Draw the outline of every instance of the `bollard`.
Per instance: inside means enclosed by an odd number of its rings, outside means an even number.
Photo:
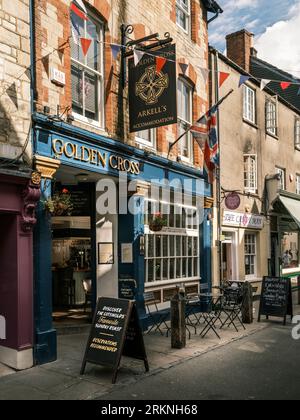
[[[171,300],[171,347],[177,349],[181,349],[186,347],[186,335],[185,312],[185,300],[184,291],[182,291],[177,288],[177,292]]]
[[[242,320],[244,324],[252,324],[254,319],[253,314],[253,290],[251,285],[249,282],[245,282],[243,286],[243,295],[242,316]]]

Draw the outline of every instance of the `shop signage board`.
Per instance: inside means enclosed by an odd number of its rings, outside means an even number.
[[[236,210],[240,207],[241,201],[240,196],[238,193],[234,192],[229,194],[228,194],[225,199],[225,203],[226,207],[230,210]]]
[[[136,306],[134,301],[122,299],[106,298],[103,297],[98,299],[90,334],[87,345],[80,374],[83,375],[86,367],[86,363],[89,363],[111,367],[113,370],[112,384],[116,383],[117,375],[120,365],[122,355],[144,361],[145,368],[148,373],[149,367],[145,349],[142,331],[139,322]]]
[[[134,300],[135,298],[137,287],[136,281],[133,279],[128,279],[119,279],[119,297],[123,299]]]
[[[129,102],[130,124],[130,132],[136,132],[177,123],[177,103],[176,70],[176,49],[174,44],[173,44],[147,54],[146,52],[139,63],[135,66],[134,58],[129,59]],[[167,59],[161,70],[157,71],[156,57],[161,57]]]
[[[271,277],[264,277],[262,287],[259,313],[258,322],[261,320],[261,316],[266,316],[268,320],[270,316],[275,317],[279,317],[284,319],[283,323],[286,325],[286,319],[289,314],[292,318],[293,316],[292,290],[291,285],[291,281],[289,278]]]
[[[264,217],[262,216],[248,213],[244,213],[229,211],[224,211],[223,218],[223,225],[226,226],[230,226],[242,228],[259,229],[263,229],[264,223]]]

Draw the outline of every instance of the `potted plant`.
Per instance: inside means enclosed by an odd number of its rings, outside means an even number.
[[[74,207],[72,202],[71,193],[65,188],[60,192],[56,192],[53,196],[53,197],[48,199],[44,204],[45,210],[52,216],[71,216]]]
[[[160,231],[164,228],[163,227],[167,226],[167,219],[164,217],[163,217],[161,213],[155,213],[152,219],[149,224],[149,227],[151,231],[156,232]]]

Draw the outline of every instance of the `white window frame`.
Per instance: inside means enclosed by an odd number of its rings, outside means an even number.
[[[256,194],[258,189],[258,185],[257,182],[258,178],[257,173],[258,168],[257,163],[257,155],[253,154],[244,154],[244,191]]]
[[[282,190],[286,190],[286,169],[280,167],[276,167],[276,172],[281,176],[279,182],[279,189]]]
[[[300,174],[296,174],[296,194],[300,195]]]
[[[266,127],[266,132],[271,135],[277,137],[278,133],[278,104],[277,97],[274,99],[268,98],[266,101],[266,105],[265,109],[266,109],[265,115]]]
[[[155,129],[144,130],[146,131],[149,131],[150,139],[150,141],[148,141],[140,137],[139,136],[139,132],[135,133],[135,139],[137,143],[143,146],[156,150],[156,133]]]
[[[296,117],[298,118],[295,118],[295,149],[299,151],[300,151],[300,118]]]
[[[186,9],[182,3],[184,2],[181,0],[176,0],[176,22],[177,26],[181,28],[185,33],[189,35],[191,31],[191,0],[187,0],[188,4],[188,8]],[[177,17],[177,15],[178,11],[184,14],[186,22],[186,28],[185,28],[180,24],[180,20]]]
[[[98,121],[89,118],[83,115],[79,114],[74,111],[72,113],[75,119],[86,124],[90,125],[95,126],[104,130],[105,125],[104,98],[104,34],[105,30],[103,22],[93,14],[88,11],[88,16],[91,21],[97,26],[98,30],[98,49],[101,60],[99,60],[100,68],[98,71],[73,58],[71,53],[71,69],[73,64],[79,66],[93,74],[97,76],[98,82],[97,87],[98,91],[97,94],[98,100],[97,107]],[[85,95],[83,95],[83,113],[85,108],[84,103]],[[86,33],[86,21],[84,21],[85,35]],[[70,42],[73,42],[72,38]]]
[[[248,86],[244,84],[243,87],[243,119],[253,124],[256,124],[256,91]]]
[[[189,117],[189,121],[185,120],[184,118],[179,115],[179,97],[177,97],[178,107],[178,136],[180,135],[180,131],[179,127],[182,126],[186,130],[192,125],[193,105],[193,88],[188,82],[181,78],[179,78],[177,84],[177,96],[179,91],[179,83],[185,86],[189,91],[189,97],[188,101],[189,111],[190,116]],[[192,139],[191,132],[188,132],[185,137],[182,138],[178,143],[178,155],[183,162],[187,163],[191,163],[193,158]],[[182,142],[185,138],[187,136],[188,150],[188,157],[184,156],[182,152]]]
[[[252,232],[245,232],[244,243],[244,254],[245,262],[244,260],[245,268],[245,279],[247,280],[256,279],[257,277],[257,259],[258,255],[257,248],[257,234]],[[254,258],[254,262],[250,265],[254,267],[254,272],[248,275],[246,273],[246,260],[247,256],[249,258]],[[246,246],[250,246],[253,247],[254,245],[254,253],[251,251],[250,253],[246,253]],[[247,241],[247,237],[251,237],[255,241]]]

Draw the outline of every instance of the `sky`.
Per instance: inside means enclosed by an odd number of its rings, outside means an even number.
[[[255,39],[254,43],[255,47],[258,51],[258,57],[278,67],[283,70],[300,77],[300,0],[216,0],[225,12],[210,24],[210,35],[209,43],[223,53],[226,51],[225,40],[225,36],[230,33],[245,29],[255,34]]]

